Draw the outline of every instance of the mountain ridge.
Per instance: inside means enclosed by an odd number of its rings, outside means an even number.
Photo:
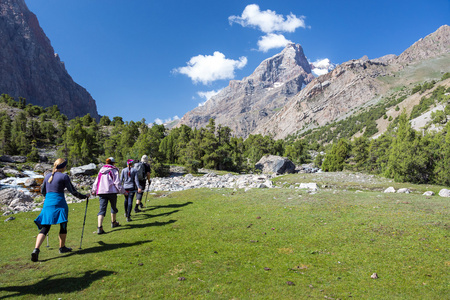
[[[281,139],[303,130],[315,128],[340,119],[352,114],[356,109],[373,104],[379,101],[393,89],[401,85],[410,85],[427,79],[421,73],[432,72],[439,74],[449,71],[450,67],[445,58],[450,55],[450,29],[449,25],[443,25],[434,32],[419,40],[414,43],[398,56],[390,54],[370,60],[365,56],[342,63],[329,73],[314,78],[295,95],[288,98],[282,106],[278,106],[276,111],[268,118],[262,119],[250,129],[237,135],[245,137],[249,134],[257,134],[270,135],[277,139]],[[237,121],[228,115],[228,111],[212,111],[218,106],[219,101],[209,107],[209,114],[204,114],[204,123],[211,117],[216,119],[216,124],[226,125],[235,130],[232,124]],[[431,65],[431,71],[420,70],[420,74],[413,73],[415,66],[437,57],[443,57],[444,65]],[[240,81],[230,81],[230,86],[235,82],[242,82],[249,78],[254,77],[258,68],[263,68],[264,60],[253,74]],[[183,118],[185,124],[190,124],[185,120],[192,116],[189,111]],[[201,127],[199,122],[193,127]],[[216,117],[222,112],[225,116]],[[225,118],[226,122],[220,122]]]

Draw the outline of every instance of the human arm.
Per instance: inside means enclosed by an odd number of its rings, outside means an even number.
[[[116,188],[118,192],[118,193],[127,195],[128,194],[125,190],[120,180],[119,172],[118,169],[114,167],[115,168],[111,171],[113,175],[113,179],[114,185]]]
[[[137,188],[138,189],[138,193],[141,193],[143,188],[144,188],[146,187],[142,187],[138,179],[137,172],[134,172],[132,173],[134,184]]]
[[[73,185],[69,177],[69,176],[66,175],[64,179],[65,183],[65,186],[70,193],[76,197],[80,199],[85,199],[89,198],[89,193],[87,194],[83,194],[79,193]]]

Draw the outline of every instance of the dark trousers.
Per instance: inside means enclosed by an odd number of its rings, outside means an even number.
[[[126,213],[126,216],[129,218],[131,214],[133,202],[135,192],[131,192],[131,190],[127,190],[128,194],[128,196],[125,196],[124,204],[124,208]]]
[[[116,209],[117,198],[117,194],[113,193],[109,194],[99,194],[99,206],[100,206],[98,215],[100,215],[105,216],[107,208],[108,202],[110,202],[111,206],[111,212],[112,214],[116,214],[118,211],[117,207]]]

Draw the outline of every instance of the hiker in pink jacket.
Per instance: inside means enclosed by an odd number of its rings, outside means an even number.
[[[99,195],[99,205],[100,207],[98,215],[98,223],[97,234],[104,234],[105,232],[102,226],[103,220],[106,214],[108,200],[111,204],[111,228],[119,227],[119,222],[116,221],[116,214],[119,212],[116,206],[117,202],[117,194],[127,194],[122,185],[120,181],[118,168],[114,166],[115,162],[114,157],[111,157],[106,160],[106,164],[101,168],[99,173],[93,185],[92,190],[92,195]]]

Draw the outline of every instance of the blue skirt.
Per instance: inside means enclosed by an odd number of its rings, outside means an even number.
[[[68,221],[68,206],[63,193],[57,193],[51,192],[46,194],[43,209],[39,215],[34,221],[40,230],[42,227],[42,225],[51,225],[63,223]]]

